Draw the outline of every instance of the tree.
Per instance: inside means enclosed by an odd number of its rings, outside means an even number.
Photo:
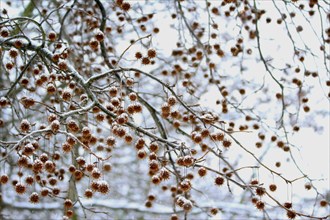
[[[204,1],[177,0],[157,1],[51,0],[47,1],[32,0],[1,2],[0,39],[1,76],[0,85],[0,146],[1,218],[51,218],[126,219],[132,217],[146,219],[206,219],[211,217],[226,219],[258,218],[273,219],[324,219],[329,217],[329,166],[327,141],[318,142],[317,138],[324,138],[329,127],[329,81],[330,5],[327,1],[309,0],[244,1],[240,0]],[[307,170],[306,164],[321,162],[321,172],[316,174]],[[314,153],[320,155],[319,161],[313,160],[313,155],[302,155],[310,148],[315,148]]]

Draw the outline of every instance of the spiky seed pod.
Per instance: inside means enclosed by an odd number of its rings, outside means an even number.
[[[40,192],[40,195],[44,197],[48,196],[49,192],[50,191],[46,188],[42,188]]]
[[[258,185],[259,183],[260,182],[256,179],[252,179],[254,180],[251,180],[250,184],[253,185]]]
[[[128,144],[132,143],[133,139],[133,137],[129,134],[127,134],[127,136],[126,134],[124,138],[126,143]]]
[[[186,199],[182,196],[177,196],[175,199],[176,204],[180,207],[184,207],[183,206]]]
[[[115,137],[111,136],[109,136],[106,140],[106,144],[111,147],[112,147],[116,144],[116,140]]]
[[[177,102],[177,100],[175,96],[169,96],[167,100],[168,105],[170,106],[174,106]]]
[[[207,173],[207,171],[204,167],[200,167],[198,170],[198,173],[200,177],[204,177]]]
[[[34,179],[33,176],[30,175],[26,177],[25,180],[26,184],[28,185],[32,185],[34,183]]]
[[[28,161],[29,161],[28,157],[27,157],[24,155],[22,155],[17,161],[17,165],[20,167],[27,167],[28,165]]]
[[[326,207],[328,205],[328,201],[324,199],[323,198],[320,202],[320,206],[322,207]]]
[[[147,198],[148,198],[149,201],[154,201],[156,199],[155,195],[151,194],[149,194]]]
[[[126,2],[123,2],[120,6],[123,10],[127,12],[128,11],[129,11],[131,7],[130,3]]]
[[[66,215],[68,218],[72,218],[74,214],[73,210],[67,210]]]
[[[34,172],[40,172],[43,168],[43,163],[38,159],[34,160],[34,161],[32,165],[32,168]]]
[[[148,208],[151,208],[152,206],[152,202],[149,200],[145,202],[145,206]]]
[[[103,181],[99,181],[99,186],[98,191],[103,194],[107,194],[109,191],[110,190],[109,185],[106,181],[102,180]]]
[[[128,87],[132,87],[133,86],[135,82],[133,78],[130,77],[126,79],[126,84]]]
[[[39,203],[39,197],[38,193],[34,192],[30,195],[29,200],[29,202],[33,203],[36,204],[34,203]]]
[[[185,192],[188,192],[191,188],[191,182],[188,180],[183,180],[180,184],[179,186],[181,187],[179,188]]]
[[[118,93],[118,88],[115,86],[111,86],[109,89],[109,93],[111,97],[116,97]]]
[[[136,101],[137,99],[137,94],[133,92],[132,92],[128,95],[131,102],[132,101]]]
[[[231,146],[232,142],[230,140],[226,139],[225,138],[222,142],[222,143],[225,148],[229,148]]]
[[[82,171],[78,170],[77,169],[74,173],[74,176],[77,181],[81,180],[84,175],[84,173]]]
[[[137,59],[141,59],[143,56],[141,52],[136,52],[135,55],[136,60]]]
[[[290,202],[285,202],[283,205],[285,208],[290,209],[292,208],[292,203]]]
[[[265,192],[265,188],[259,187],[257,187],[256,190],[256,194],[260,196],[263,196],[264,195],[266,191]]]
[[[265,203],[261,201],[257,201],[255,204],[256,208],[260,210],[263,210],[265,207]]]
[[[52,189],[53,196],[54,195],[56,196],[60,194],[61,190],[58,188],[56,187]]]
[[[212,208],[211,207],[210,212],[212,215],[217,215],[218,211],[219,211],[218,208]]]
[[[23,147],[23,153],[24,155],[29,156],[33,154],[35,150],[35,149],[32,144],[28,143],[30,144],[28,144]]]
[[[156,153],[152,152],[149,154],[149,159],[150,161],[155,160],[157,160],[158,157]]]
[[[70,199],[66,199],[64,202],[64,207],[67,209],[69,209],[73,207],[73,203]]]
[[[116,120],[119,125],[122,125],[128,122],[129,117],[128,116],[126,113],[123,113],[119,115]]]
[[[103,32],[100,30],[95,34],[95,39],[100,42],[102,42],[103,41],[105,37]]]
[[[60,128],[60,122],[58,120],[54,120],[53,122],[52,120],[50,127],[52,131],[52,132],[57,133]]]
[[[70,165],[68,169],[68,170],[70,173],[74,173],[76,170],[75,166],[74,165]]]
[[[149,163],[149,168],[152,172],[153,171],[157,172],[159,169],[159,164],[157,160],[151,160]]]
[[[159,149],[159,145],[155,142],[154,142],[150,144],[149,148],[151,152],[157,152]]]
[[[47,160],[48,161],[49,158],[47,154],[46,153],[42,153],[39,157],[39,158],[44,164]]]
[[[29,121],[25,119],[23,119],[20,124],[20,130],[25,133],[28,132],[29,132],[30,128],[31,130],[31,125]]]
[[[51,186],[53,186],[57,184],[57,179],[53,177],[51,179],[50,177],[48,181]]]
[[[112,167],[110,163],[107,163],[103,164],[103,171],[108,172],[110,172],[112,169]]]
[[[101,173],[98,168],[94,168],[91,173],[92,178],[97,179],[99,179],[101,177]]]
[[[86,169],[88,172],[92,172],[95,166],[95,164],[88,164],[86,165]]]
[[[9,180],[9,179],[8,175],[4,174],[0,176],[0,184],[6,184]]]
[[[56,167],[54,162],[50,161],[46,161],[44,165],[45,170],[50,173],[53,173],[55,171],[55,167]]]
[[[95,51],[96,50],[98,50],[99,45],[99,41],[95,40],[97,39],[92,39],[89,43],[90,48]]]
[[[296,216],[296,212],[292,210],[287,210],[287,217],[290,219],[294,219]]]
[[[166,180],[170,179],[170,172],[164,168],[161,169],[159,174],[162,180]]]
[[[63,71],[67,71],[68,70],[68,66],[66,62],[64,61],[60,61],[58,64],[58,68]]]
[[[146,65],[150,64],[151,61],[150,60],[148,57],[144,57],[141,59],[141,63],[144,65]]]
[[[67,126],[68,130],[74,133],[77,133],[79,131],[79,127],[78,125],[74,120],[70,120],[69,122],[68,120]]]
[[[62,148],[62,149],[64,153],[70,153],[73,147],[73,146],[69,144],[67,142],[63,143]]]
[[[93,191],[90,189],[86,189],[84,193],[84,196],[89,199],[90,197],[91,199],[93,195]]]
[[[312,184],[310,183],[306,183],[304,186],[306,190],[310,190],[312,188]]]
[[[72,94],[71,90],[67,89],[64,89],[64,90],[61,95],[63,100],[66,101],[70,101],[72,98]]]
[[[147,52],[148,58],[155,58],[156,56],[156,50],[152,49],[149,49]]]
[[[184,205],[183,203],[183,208],[185,212],[190,212],[193,207],[192,202],[189,200],[185,200]]]
[[[55,32],[51,31],[50,33],[49,31],[48,37],[49,41],[53,42],[57,40],[56,39],[57,36]]]
[[[147,154],[145,150],[142,149],[138,150],[137,155],[137,156],[139,159],[143,159],[146,158]]]
[[[72,146],[74,146],[76,143],[76,141],[73,137],[69,136],[66,141],[66,142]]]
[[[187,155],[183,158],[183,162],[184,166],[188,167],[192,165],[193,165],[194,161],[194,158],[192,157],[193,156]]]
[[[90,188],[94,191],[98,191],[100,185],[98,181],[93,180],[90,184]]]
[[[139,103],[135,103],[133,106],[135,113],[139,113],[142,112],[142,105]]]
[[[9,52],[9,56],[14,59],[16,59],[18,56],[18,51],[17,50],[13,48],[14,49],[10,49]]]
[[[15,186],[15,190],[17,194],[24,194],[26,191],[26,186],[25,185],[21,183],[17,183]]]
[[[270,184],[269,187],[270,191],[274,192],[275,190],[276,192],[277,186],[274,184]]]
[[[156,175],[155,175],[153,176],[152,176],[151,180],[153,184],[158,185],[161,181],[161,180],[160,176]]]
[[[224,178],[220,176],[219,176],[215,178],[215,184],[219,186],[223,185],[224,183]]]

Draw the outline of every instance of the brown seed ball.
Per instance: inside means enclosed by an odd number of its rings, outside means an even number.
[[[95,40],[97,39],[92,39],[89,43],[90,48],[95,51],[98,50],[99,45],[99,41]]]
[[[26,186],[25,185],[21,183],[17,183],[15,186],[15,190],[17,194],[24,194],[26,191]]]
[[[224,183],[224,178],[220,176],[219,176],[215,178],[215,184],[219,186],[223,185]]]
[[[217,214],[219,210],[216,208],[211,208],[210,213],[213,215],[217,215]]]
[[[84,196],[89,199],[90,197],[91,199],[93,195],[93,191],[90,189],[86,189],[84,193]]]
[[[64,207],[67,209],[69,209],[73,207],[73,203],[70,199],[66,199],[64,202]]]
[[[291,210],[288,210],[287,213],[287,217],[290,219],[294,219],[296,216],[296,212]]]
[[[263,196],[265,193],[266,192],[264,188],[260,187],[257,187],[256,190],[256,194],[260,196]]]
[[[51,31],[50,33],[49,31],[48,37],[49,41],[53,42],[56,41],[57,34],[55,32]]]
[[[261,201],[257,201],[255,204],[256,208],[260,210],[263,210],[265,207],[265,203]]]
[[[136,60],[137,59],[141,59],[143,56],[141,52],[136,52],[135,55]]]
[[[4,174],[0,176],[0,183],[2,184],[6,184],[9,180],[9,179],[8,175]]]
[[[292,208],[292,203],[290,202],[285,202],[283,205],[284,207],[288,209]]]
[[[147,57],[143,57],[141,61],[141,62],[143,65],[147,65],[150,64],[150,59]]]
[[[310,190],[312,188],[312,184],[310,183],[306,183],[304,186],[306,190]]]
[[[202,177],[206,176],[207,172],[207,171],[204,167],[200,167],[198,170],[198,173],[200,177]]]
[[[147,53],[148,57],[151,58],[155,58],[156,56],[156,50],[152,49],[149,49]]]
[[[44,197],[48,196],[49,192],[50,191],[46,188],[42,188],[40,192],[40,195]]]
[[[121,8],[125,11],[129,11],[131,7],[130,3],[126,2],[124,2],[121,4]]]
[[[31,129],[31,125],[29,121],[25,119],[24,118],[21,122],[20,126],[20,130],[23,132],[27,132]]]
[[[151,180],[153,184],[157,185],[161,182],[161,178],[157,175],[153,175],[155,176],[152,176]]]
[[[95,35],[95,39],[100,42],[102,42],[104,39],[104,33],[103,32],[99,30]]]
[[[98,191],[103,194],[107,194],[108,193],[110,189],[109,185],[106,181],[103,180],[98,182],[99,184]]]
[[[178,216],[176,214],[172,214],[170,220],[179,220]]]
[[[322,207],[326,207],[328,204],[328,202],[324,199],[320,201],[320,206]]]
[[[39,203],[39,197],[38,193],[34,192],[30,195],[29,200],[29,202],[33,203],[36,204],[34,203]]]
[[[68,69],[68,67],[66,62],[64,61],[60,61],[58,64],[58,68],[63,71],[69,70]]]
[[[67,210],[66,215],[68,218],[72,218],[74,214],[73,210]]]
[[[269,187],[270,191],[274,192],[275,190],[276,192],[277,186],[274,184],[273,184],[269,185]]]

